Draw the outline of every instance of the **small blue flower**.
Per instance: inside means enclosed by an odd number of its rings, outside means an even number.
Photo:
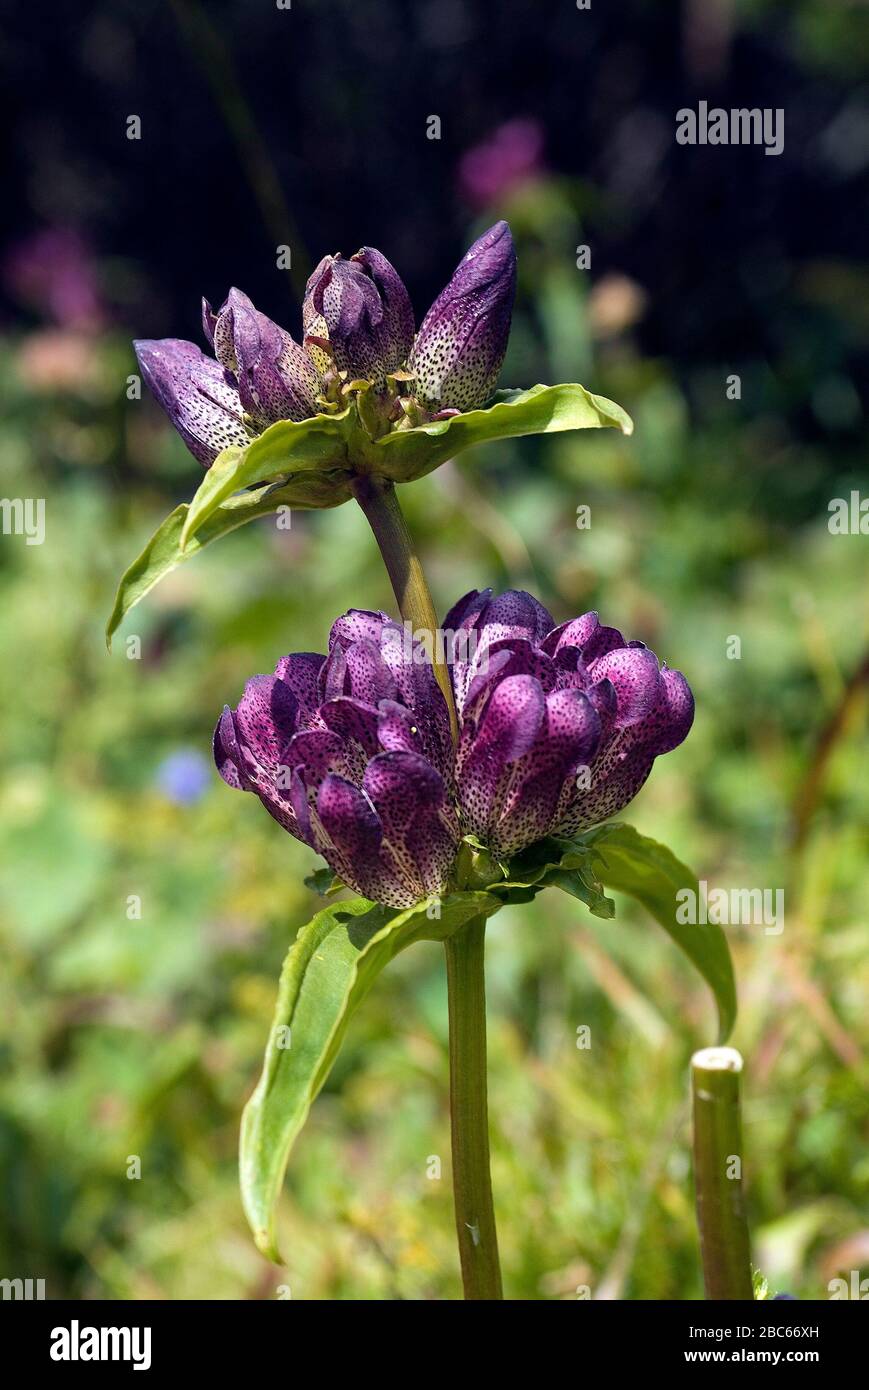
[[[180,749],[166,756],[157,770],[156,781],[159,788],[169,800],[179,805],[189,805],[200,799],[207,790],[211,777],[210,763],[195,749]]]

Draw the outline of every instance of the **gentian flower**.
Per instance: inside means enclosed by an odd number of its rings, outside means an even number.
[[[223,448],[245,445],[278,420],[300,422],[320,414],[333,415],[348,408],[348,394],[372,387],[377,404],[362,411],[365,427],[374,437],[428,420],[444,411],[449,414],[483,405],[494,389],[506,347],[515,283],[515,255],[509,228],[501,221],[474,244],[426,317],[414,346],[414,315],[408,292],[394,267],[379,250],[366,246],[349,258],[325,256],[308,281],[303,307],[304,344],[259,311],[242,291],[233,288],[217,312],[203,299],[203,329],[214,359],[185,339],[137,340],[134,345],[144,379],[194,456],[208,468]]]
[[[379,389],[385,387],[387,375],[404,366],[413,343],[414,329],[413,307],[403,281],[389,261],[375,248],[364,247],[347,261],[339,255],[324,257],[308,280],[303,306],[305,345],[325,372],[331,358],[339,372],[346,372],[348,379],[366,379]]]
[[[273,676],[257,676],[248,682],[237,709],[225,709],[215,732],[214,754],[220,774],[231,787],[256,793],[270,814],[292,834],[316,849],[344,882],[367,897],[400,908],[445,890],[461,836],[450,792],[451,737],[447,706],[430,664],[402,628],[383,613],[352,610],[332,625],[328,657],[309,653],[292,654],[278,663]]]
[[[682,743],[693,723],[693,695],[682,673],[665,668],[642,642],[627,641],[617,629],[601,625],[595,612],[556,626],[549,612],[527,592],[511,591],[494,598],[489,590],[467,594],[445,619],[445,631],[465,634],[465,641],[454,643],[456,653],[470,653],[453,659],[451,671],[461,730],[456,761],[456,783],[463,828],[481,839],[495,854],[508,856],[549,835],[571,836],[618,813],[643,787],[655,758]]]
[[[615,814],[629,802],[647,779],[655,757],[676,747],[689,733],[694,701],[684,676],[659,665],[656,656],[640,642],[629,642],[591,613],[558,626],[536,598],[516,590],[499,596],[471,591],[450,611],[443,632],[459,720],[458,747],[452,746],[448,713],[425,646],[385,614],[352,609],[332,626],[328,657],[307,653],[284,657],[272,676],[254,676],[236,710],[226,708],[215,733],[215,758],[222,777],[234,788],[255,792],[278,823],[321,853],[344,884],[377,901],[402,908],[450,888],[461,837],[469,834],[502,860],[550,835],[570,836]]]
[[[430,308],[420,328],[411,358],[419,399],[431,409],[467,411],[483,405],[494,390],[506,351],[516,284],[516,255],[508,223],[500,220],[470,247],[451,279]]]

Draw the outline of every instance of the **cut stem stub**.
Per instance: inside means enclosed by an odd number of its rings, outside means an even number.
[[[696,1052],[691,1059],[695,1184],[697,1213],[706,1299],[715,1300],[753,1300],[749,1234],[745,1211],[742,1181],[742,1153],[740,1083],[743,1061],[739,1052],[729,1047],[712,1047]]]

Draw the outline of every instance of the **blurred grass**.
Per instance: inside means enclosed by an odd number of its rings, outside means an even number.
[[[0,1265],[4,1274],[46,1278],[50,1297],[274,1298],[284,1284],[299,1298],[457,1298],[459,1290],[449,1185],[446,1004],[440,952],[420,945],[377,982],[293,1157],[281,1218],[288,1270],[273,1269],[252,1248],[237,1198],[235,1155],[240,1109],[257,1076],[282,955],[316,905],[301,879],[315,861],[250,801],[231,796],[211,772],[185,803],[166,793],[166,759],[207,753],[219,708],[288,650],[323,649],[330,620],[349,605],[392,606],[375,548],[356,509],[295,517],[289,534],[264,521],[242,530],[171,577],[132,615],[110,658],[101,635],[118,575],[175,500],[193,491],[198,469],[151,405],[124,399],[129,349],[112,335],[77,343],[86,371],[59,381],[31,369],[40,333],[6,337],[0,361],[9,396],[0,442],[5,494],[47,498],[46,544],[5,536],[0,549],[0,701],[5,768],[0,805],[0,1019]],[[729,928],[742,1001],[735,1043],[746,1054],[746,1171],[757,1260],[777,1288],[823,1298],[844,1241],[866,1240],[866,829],[869,819],[864,698],[835,745],[802,853],[788,851],[793,805],[819,737],[868,647],[863,537],[828,534],[826,501],[856,485],[857,452],[847,432],[796,436],[783,424],[789,375],[744,371],[760,410],[724,400],[724,375],[679,381],[665,362],[639,358],[629,332],[595,336],[593,311],[547,253],[542,199],[513,211],[535,274],[524,291],[506,383],[576,373],[634,413],[632,441],[593,432],[484,450],[403,492],[441,612],[470,586],[528,585],[563,619],[591,607],[686,673],[697,695],[698,720],[687,743],[660,764],[628,815],[718,885],[785,888],[785,932]],[[583,1284],[602,1297],[686,1299],[701,1296],[689,1157],[687,1058],[713,1034],[711,1001],[659,930],[625,901],[612,924],[590,918],[578,903],[553,896],[500,914],[488,931],[493,1169],[506,1290],[512,1298],[572,1298]],[[576,530],[577,505],[591,505],[591,530]],[[591,1027],[591,1050],[576,1049],[579,1025]],[[127,658],[128,635],[141,637],[142,659]],[[564,314],[577,324],[573,365]],[[141,1179],[126,1177],[131,1156],[141,1158]],[[727,659],[730,637],[740,637],[741,659]]]

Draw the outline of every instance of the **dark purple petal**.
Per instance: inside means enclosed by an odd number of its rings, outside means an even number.
[[[633,799],[648,777],[656,756],[670,751],[685,739],[693,721],[694,705],[692,692],[681,672],[666,670],[660,672],[659,696],[654,708],[644,718],[624,729],[616,730],[604,744],[592,767],[592,784],[590,789],[579,793],[569,801],[560,804],[558,830],[562,833],[573,833],[617,814]]]
[[[392,677],[394,699],[412,712],[416,723],[421,728],[423,753],[443,776],[450,781],[452,769],[452,738],[449,713],[443,693],[438,683],[427,648],[420,641],[411,641],[409,630],[388,626],[382,630],[380,654]],[[387,694],[386,699],[391,700],[393,696]]]
[[[463,702],[463,712],[469,716],[478,700],[488,686],[509,676],[522,675],[533,676],[540,684],[545,693],[552,691],[556,684],[556,669],[550,658],[528,640],[523,639],[498,639],[479,648],[470,666],[468,687]]]
[[[452,634],[450,668],[456,702],[461,712],[470,698],[469,688],[473,681],[476,695],[480,687],[477,677],[487,678],[487,649],[491,650],[489,663],[494,660],[494,653],[506,643],[525,642],[537,646],[553,625],[553,618],[541,603],[523,591],[508,591],[493,598],[489,589],[481,593],[471,591],[451,609],[444,621],[445,634]],[[516,673],[511,667],[510,674]]]
[[[329,652],[337,645],[345,651],[352,643],[362,640],[367,640],[379,645],[384,627],[394,628],[400,635],[401,630],[387,614],[381,611],[351,609],[332,624],[329,639]]]
[[[509,225],[501,220],[474,243],[423,320],[410,361],[416,374],[418,395],[432,411],[451,407],[465,412],[484,404],[494,390],[506,350],[516,284],[516,257]]]
[[[471,590],[460,599],[449,611],[444,620],[444,632],[456,632],[473,624],[474,620],[482,612],[492,595],[492,590],[489,588],[483,591]]]
[[[217,316],[214,312],[210,303],[204,296],[202,302],[202,321],[203,333],[210,347],[214,350],[214,339]]]
[[[397,751],[380,754],[368,764],[362,788],[372,802],[383,828],[382,857],[400,880],[408,885],[416,899],[440,891],[445,887],[458,844],[459,834],[454,812],[448,807],[446,790],[443,780],[424,758],[412,752]]]
[[[618,700],[614,685],[607,678],[595,684],[589,686],[586,691],[588,698],[598,714],[601,722],[602,737],[607,737],[614,724],[618,706]]]
[[[644,725],[650,748],[658,756],[673,750],[683,742],[692,727],[695,709],[693,694],[687,681],[681,672],[663,667],[660,674],[662,689],[658,704]]]
[[[133,344],[144,380],[191,452],[205,467],[209,467],[223,449],[233,446],[246,447],[250,438],[242,420],[242,406],[237,389],[225,370],[217,363],[205,356],[195,344],[176,339],[138,340]]]
[[[344,653],[348,675],[348,692],[357,699],[376,707],[382,699],[394,698],[396,691],[395,681],[377,646],[372,641],[364,640],[351,644]]]
[[[376,707],[359,699],[343,696],[328,701],[320,707],[319,714],[328,728],[340,736],[343,741],[354,741],[363,751],[365,762],[379,751],[378,732],[378,712]]]
[[[546,699],[546,721],[533,747],[516,768],[510,785],[502,800],[498,820],[490,832],[490,844],[499,852],[509,854],[545,836],[549,831],[566,780],[575,777],[579,766],[588,766],[597,751],[601,732],[600,720],[589,700],[582,692],[566,689],[553,692]]]
[[[592,662],[588,669],[591,680],[596,683],[606,679],[614,686],[617,699],[615,727],[622,728],[644,719],[657,706],[661,693],[661,684],[657,658],[647,647],[621,647],[613,650]]]
[[[289,686],[299,703],[301,717],[308,721],[319,703],[319,676],[325,659],[321,654],[304,652],[288,655],[280,660],[275,669],[275,675]]]
[[[316,811],[317,820],[327,838],[326,845],[318,845],[328,862],[344,881],[368,895],[372,866],[376,864],[382,839],[382,829],[379,819],[367,797],[347,780],[330,773],[322,782],[317,796]]]
[[[394,371],[405,363],[413,346],[414,334],[414,313],[408,292],[401,278],[392,265],[380,251],[372,247],[363,247],[350,259],[359,264],[372,279],[379,293],[383,309],[382,334],[389,348],[386,371]]]
[[[479,625],[487,641],[493,641],[503,638],[524,637],[539,644],[555,623],[550,613],[536,598],[524,591],[508,590],[490,600],[481,617]]]
[[[391,700],[382,700],[378,709],[378,738],[380,746],[384,751],[391,752],[401,751],[419,755],[423,750],[423,733],[415,715],[402,704]]]
[[[563,647],[583,649],[600,627],[599,618],[597,612],[590,612],[553,628],[545,637],[541,644],[544,651],[553,658]]]
[[[540,683],[530,676],[512,676],[498,684],[488,700],[478,730],[466,725],[462,731],[457,762],[457,785],[466,822],[477,834],[484,832],[496,807],[498,795],[508,766],[523,756],[533,745],[545,717],[545,697]]]
[[[598,624],[583,647],[582,652],[583,661],[588,665],[599,658],[616,649],[621,648],[627,645],[620,631],[614,628]]]
[[[252,790],[247,777],[241,751],[239,747],[235,729],[233,711],[226,705],[213,733],[213,751],[215,763],[222,779],[232,788],[242,790]]]
[[[286,764],[287,750],[297,727],[298,703],[289,686],[272,675],[261,675],[249,679],[234,715],[234,723],[239,745],[250,754],[256,765],[266,773],[273,774],[278,767]]]
[[[344,742],[339,733],[326,729],[302,730],[294,735],[289,744],[285,756],[285,766],[290,770],[303,769],[305,785],[317,787],[325,776],[332,771],[344,772]]]
[[[325,701],[348,693],[349,685],[346,656],[344,650],[337,645],[331,649],[320,670],[318,681],[320,701]]]
[[[213,318],[212,332],[215,354],[220,362],[237,377],[239,394],[243,406],[258,427],[263,428],[282,419],[300,421],[317,413],[317,396],[321,388],[320,376],[308,354],[292,339],[291,335],[257,310],[248,296],[233,287],[216,317],[207,309],[204,324],[207,332]]]

